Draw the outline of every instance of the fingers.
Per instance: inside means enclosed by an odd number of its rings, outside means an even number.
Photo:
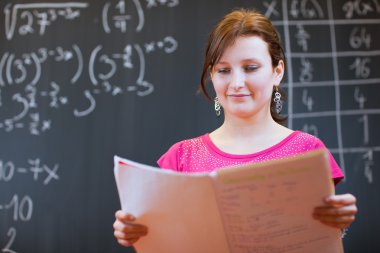
[[[134,240],[128,240],[130,241],[126,240],[119,239],[117,240],[119,244],[123,246],[128,247],[132,246],[138,239]]]
[[[355,216],[354,215],[336,216],[323,216],[313,215],[314,218],[328,225],[340,228],[346,228],[355,220]]]
[[[135,219],[136,218],[132,215],[127,213],[125,213],[121,210],[118,210],[115,214],[116,219],[126,222],[130,221],[134,221]]]
[[[135,239],[126,240],[120,239],[117,240],[119,244],[121,244],[123,246],[128,247],[133,246],[134,243],[138,241],[139,238],[135,238]]]
[[[354,215],[344,216],[317,216],[313,215],[314,219],[316,219],[320,221],[320,222],[329,226],[342,229],[347,228],[348,228],[355,219],[355,217]]]
[[[357,209],[356,205],[351,205],[338,207],[332,206],[324,206],[315,208],[313,214],[317,216],[341,216],[354,215],[357,213]]]
[[[340,195],[330,196],[324,200],[328,206],[323,206],[315,208],[313,213],[313,217],[318,220],[327,225],[338,228],[345,228],[349,227],[351,223],[355,220],[355,216],[357,212],[356,199],[353,195],[349,194]]]
[[[113,225],[114,231],[114,235],[120,245],[127,247],[132,246],[141,236],[145,236],[148,232],[148,231],[147,227],[141,224],[138,224],[134,223],[135,219],[136,218],[131,215],[123,212],[119,210],[115,214],[116,219]]]
[[[146,232],[139,232],[133,233],[135,232],[129,233],[124,233],[120,231],[116,231],[115,229],[114,234],[114,235],[117,239],[130,241],[136,239],[141,238],[139,237],[144,236],[148,233]]]
[[[351,194],[343,194],[341,195],[332,195],[326,198],[324,201],[326,204],[336,206],[342,206],[354,204],[356,203],[356,198]]]
[[[137,233],[146,234],[147,232],[147,227],[141,224],[127,223],[121,222],[120,220],[116,220],[113,225],[113,227],[115,231],[119,231],[123,233]]]

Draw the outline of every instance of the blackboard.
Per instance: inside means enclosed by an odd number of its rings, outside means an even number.
[[[379,166],[380,162],[380,102],[378,95],[380,80],[380,0],[303,0],[233,1],[223,0],[201,1],[162,0],[74,1],[14,1],[2,0],[0,6],[0,251],[24,253],[77,252],[134,252],[118,245],[113,237],[114,211],[120,208],[113,175],[113,155],[117,154],[140,162],[155,165],[156,160],[175,142],[211,131],[222,122],[214,116],[213,105],[196,92],[199,81],[204,49],[208,33],[220,17],[235,7],[253,7],[266,14],[279,30],[287,53],[287,74],[283,82],[289,98],[284,111],[289,115],[288,126],[314,134],[323,140],[346,173],[346,180],[337,187],[337,193],[352,192],[358,199],[359,214],[344,240],[345,252],[379,252],[378,243],[380,236],[380,201],[377,195],[380,190]]]

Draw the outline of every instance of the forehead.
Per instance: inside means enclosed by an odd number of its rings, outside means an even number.
[[[221,58],[220,58],[219,62],[228,61],[234,59],[258,59],[267,60],[267,59],[271,60],[268,45],[260,36],[247,36],[245,37],[238,37],[234,42],[234,43],[227,47],[222,54]]]

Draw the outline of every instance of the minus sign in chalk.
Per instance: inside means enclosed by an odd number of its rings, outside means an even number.
[[[135,86],[129,86],[128,88],[127,86],[127,91],[133,91],[137,90],[137,87]]]

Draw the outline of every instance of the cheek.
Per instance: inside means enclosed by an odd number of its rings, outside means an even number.
[[[256,78],[252,78],[247,82],[248,86],[247,88],[252,91],[256,93],[257,92],[262,92],[269,84],[261,79]]]
[[[224,86],[224,82],[218,79],[213,78],[215,79],[211,79],[214,89],[217,95],[219,94],[223,94],[225,92],[226,86],[225,84]]]
[[[270,100],[272,95],[273,87],[273,86],[271,83],[267,82],[253,82],[255,83],[250,83],[249,88],[249,89],[253,94],[254,99],[258,99],[261,100],[265,99],[266,100]]]
[[[255,76],[249,79],[248,84],[249,82],[249,87],[254,90],[258,90],[263,91],[270,88],[271,89],[275,83],[273,79],[272,75],[268,74],[265,75]]]

